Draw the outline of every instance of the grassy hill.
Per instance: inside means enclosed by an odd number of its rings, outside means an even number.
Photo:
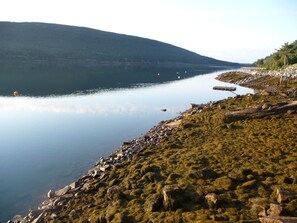
[[[188,66],[198,65],[215,66],[228,66],[237,65],[232,63],[216,60],[212,58],[206,57],[172,45],[148,39],[97,30],[86,28],[53,24],[37,23],[22,23],[0,22],[0,60],[5,61],[9,60],[15,62],[19,61],[32,63],[38,61],[42,61],[62,63],[68,61],[74,61],[86,65],[97,65],[109,63],[150,63],[154,64],[179,63]]]

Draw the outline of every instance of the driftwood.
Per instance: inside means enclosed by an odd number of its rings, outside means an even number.
[[[269,115],[273,115],[277,114],[284,113],[290,110],[295,111],[297,111],[297,101],[292,101],[294,102],[286,103],[280,103],[273,105],[271,105],[269,109],[263,109],[262,107],[246,109],[237,111],[229,112],[228,111],[225,115],[230,117],[246,115],[253,114],[257,114],[262,117],[265,116]]]
[[[190,109],[194,109],[195,108],[199,110],[200,109],[202,109],[208,105],[209,104],[198,104],[190,103]]]
[[[221,86],[215,86],[214,85],[213,90],[217,90],[230,91],[236,91],[236,87]]]

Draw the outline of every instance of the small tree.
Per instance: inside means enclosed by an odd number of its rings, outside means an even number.
[[[259,67],[263,67],[264,63],[264,59],[258,59],[255,63],[256,66]]]

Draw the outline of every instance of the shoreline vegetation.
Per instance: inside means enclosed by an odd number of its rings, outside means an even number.
[[[37,210],[33,210],[25,217],[17,216],[9,222],[79,222],[83,223],[168,222],[297,222],[297,102],[296,98],[297,86],[297,65],[286,68],[293,71],[289,74],[286,70],[272,74],[256,71],[230,72],[221,74],[218,79],[227,82],[235,83],[255,89],[255,94],[242,95],[202,105],[195,105],[174,119],[161,122],[146,134],[129,142],[124,142],[122,146],[108,157],[101,158],[91,170],[75,182],[55,192],[49,191],[47,200],[40,205]]]

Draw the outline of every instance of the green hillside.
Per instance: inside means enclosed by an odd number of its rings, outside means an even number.
[[[8,62],[21,62],[33,63],[40,62],[55,62],[61,64],[71,61],[84,65],[92,66],[113,63],[123,63],[127,64],[132,63],[145,63],[163,65],[174,63],[179,63],[184,66],[202,65],[211,66],[228,66],[237,65],[231,63],[217,60],[207,57],[202,56],[184,49],[168,44],[157,41],[147,39],[86,28],[61,25],[38,23],[22,23],[0,22],[0,60]]]
[[[200,55],[172,45],[148,39],[80,27],[40,23],[22,23],[0,22],[0,95],[11,95],[16,89],[22,95],[39,96],[71,94],[77,92],[86,92],[103,89],[132,87],[140,83],[161,83],[189,77],[231,67],[240,66],[239,64],[222,61]]]
[[[277,48],[275,52],[265,58],[259,59],[254,63],[259,67],[263,67],[267,69],[272,69],[272,70],[286,67],[288,65],[292,64],[297,63],[297,40],[289,44],[288,42],[283,44],[278,50]]]

